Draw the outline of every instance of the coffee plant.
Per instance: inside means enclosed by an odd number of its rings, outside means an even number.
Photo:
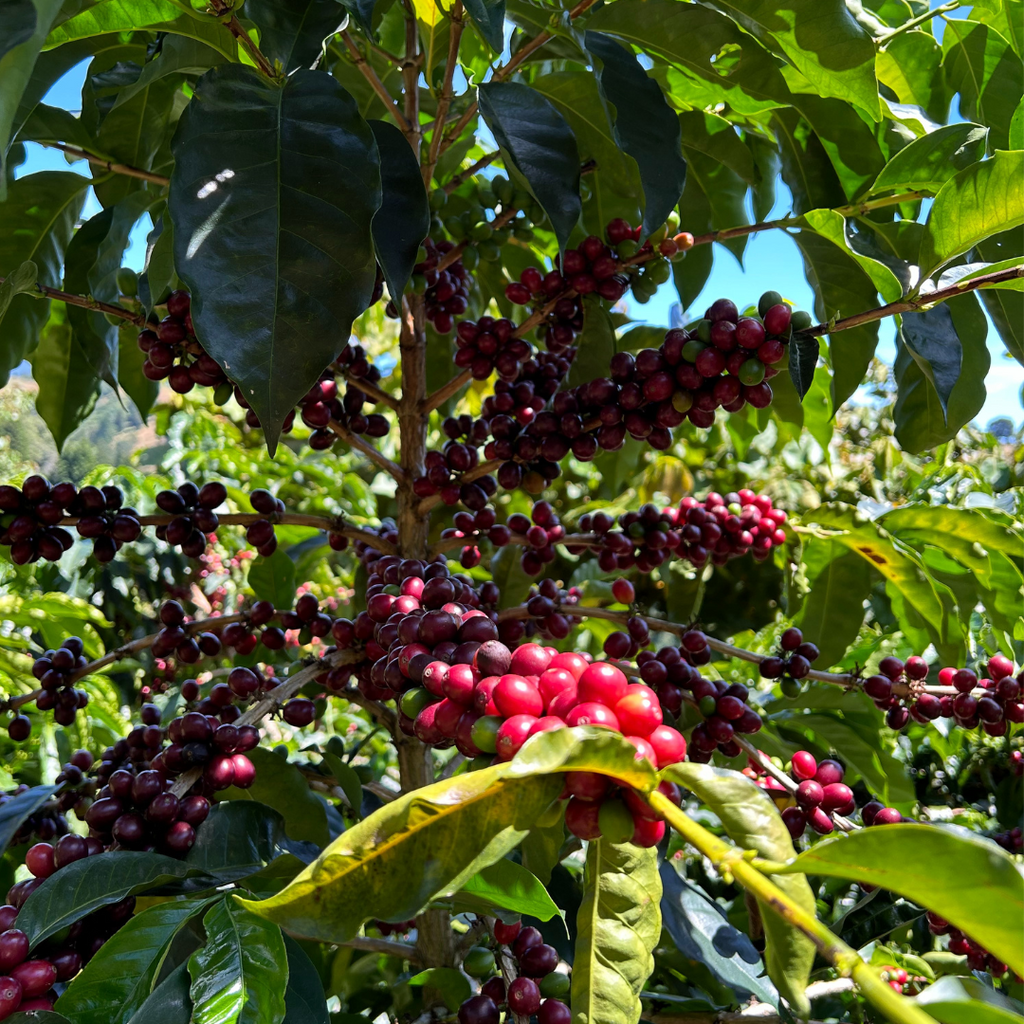
[[[62,475],[0,448],[0,864],[0,1019],[17,1024],[360,1024],[608,1024],[782,1021],[1003,1022],[1023,1019],[1024,529],[1020,437],[1006,419],[981,432],[991,329],[1022,363],[1024,170],[1019,2],[923,3],[437,0],[6,0],[0,13],[0,385],[28,360],[40,415],[58,448],[110,401],[139,413],[138,454],[122,465]],[[800,248],[815,308],[799,310],[785,290],[704,298],[714,265],[762,231]],[[51,106],[52,86],[83,67],[81,104]],[[637,319],[669,287],[680,298],[667,325]],[[64,154],[72,170],[30,170],[42,146]],[[125,253],[143,223],[151,224],[141,269]],[[9,438],[18,419],[14,388],[0,395]],[[896,338],[891,367],[875,356],[889,324]],[[769,220],[780,191],[789,214]]]

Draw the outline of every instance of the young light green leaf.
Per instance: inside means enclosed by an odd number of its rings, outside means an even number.
[[[795,853],[790,835],[774,803],[766,793],[740,773],[695,763],[671,765],[660,775],[688,788],[717,815],[730,838],[741,847],[754,850],[765,859],[785,861],[793,857]],[[782,996],[800,1013],[806,1014],[809,1006],[805,991],[816,951],[810,939],[775,913],[769,905],[760,903],[766,941],[765,960],[769,976]],[[795,873],[790,877],[779,876],[780,886],[795,903],[810,913],[815,913],[815,899],[804,874]]]
[[[525,180],[549,219],[561,250],[565,247],[582,210],[579,192],[580,160],[576,139],[564,118],[543,95],[523,83],[491,82],[478,87],[478,100],[481,114],[499,145],[507,154],[512,164]]]
[[[1012,859],[992,841],[957,829],[921,823],[906,823],[861,830],[816,844],[796,858],[785,871],[842,878],[876,885],[909,898],[949,921],[1018,973],[1024,972],[1024,953],[1021,948],[1017,924],[1024,913],[1024,876]],[[999,913],[992,913],[993,906],[1001,908]]]
[[[45,49],[49,50],[75,40],[115,32],[129,32],[174,21],[181,13],[181,8],[170,0],[102,0],[104,1],[76,14],[62,23],[46,37]]]
[[[250,563],[247,581],[257,599],[265,599],[279,607],[293,603],[295,593],[295,564],[286,551],[278,547],[270,556],[259,556]]]
[[[418,163],[405,137],[399,129],[387,122],[375,120],[368,122],[375,139],[380,158],[382,194],[382,203],[373,217],[372,226],[373,241],[377,259],[382,268],[391,298],[398,306],[416,262],[419,247],[430,230],[430,210]]]
[[[891,190],[899,192],[907,190],[938,192],[944,183],[957,173],[984,157],[988,131],[987,127],[967,122],[942,127],[912,142],[899,151],[885,166],[871,187],[872,192]]]
[[[927,1013],[943,1024],[1020,1024],[1024,1019],[1007,998],[975,978],[945,976],[927,987],[916,997],[915,1002],[925,1008]]]
[[[610,105],[608,115],[614,126],[614,138],[619,147],[635,160],[639,168],[645,201],[642,237],[646,237],[663,225],[682,195],[686,176],[686,163],[682,156],[680,127],[677,115],[669,106],[657,81],[648,76],[633,53],[613,38],[600,32],[586,31],[585,43],[590,54],[600,62],[595,74],[606,108]],[[644,110],[643,118],[635,117],[635,110]]]
[[[653,951],[659,940],[662,926],[661,913],[662,882],[658,870],[656,850],[628,844],[616,845],[600,838],[589,843],[584,878],[584,896],[577,917],[577,937],[573,963],[571,1000],[573,1024],[636,1024],[641,1015],[640,993],[654,968]]]
[[[451,898],[454,913],[469,912],[492,914],[496,908],[513,913],[523,914],[544,921],[550,920],[561,912],[537,877],[524,867],[505,857],[484,868],[466,882]],[[561,822],[561,811],[559,807],[557,817]]]
[[[208,906],[210,901],[178,900],[157,904],[135,915],[110,939],[67,988],[58,1001],[58,1009],[72,1018],[78,1024],[126,1024],[148,999],[161,972],[168,949],[176,934],[189,920]]]
[[[859,106],[874,120],[880,120],[877,82],[875,78],[875,49],[872,39],[841,0],[790,0],[784,3],[777,0],[721,0],[720,5],[746,27],[769,33],[782,49],[786,56],[822,96],[834,97]]]
[[[352,98],[327,74],[297,70],[281,88],[250,68],[226,65],[204,74],[180,120],[172,146],[175,161],[168,204],[174,225],[175,268],[192,292],[192,316],[198,338],[239,387],[261,421],[271,452],[275,449],[283,420],[344,344],[354,318],[368,306],[376,273],[369,225],[381,201],[378,149]]]
[[[192,1024],[281,1024],[285,1015],[285,996],[288,978],[288,959],[283,936],[279,927],[249,912],[234,899],[229,898],[217,903],[204,917],[207,944],[193,954],[188,965],[191,980],[190,993],[193,1004]]]
[[[941,266],[990,236],[1019,227],[1024,223],[1024,196],[1019,186],[1024,177],[1024,151],[1007,152],[1003,151],[960,172],[943,185],[930,209],[921,254],[922,276],[930,275]]]

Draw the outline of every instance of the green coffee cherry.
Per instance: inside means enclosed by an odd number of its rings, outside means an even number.
[[[758,359],[754,358],[750,358],[741,365],[738,376],[743,384],[749,386],[755,386],[763,381],[765,374],[765,365]]]
[[[421,295],[425,294],[427,287],[426,277],[421,274],[413,274],[411,278],[411,288],[414,294]]]
[[[463,970],[472,977],[481,978],[491,973],[495,965],[495,958],[492,951],[484,947],[476,946],[468,951],[463,962]]]
[[[694,363],[698,355],[707,347],[706,343],[698,339],[690,339],[684,345],[682,351],[682,357],[686,362]]]
[[[414,720],[420,712],[435,699],[429,691],[422,687],[416,687],[405,692],[401,699],[400,704],[401,712]]]
[[[234,392],[233,387],[229,382],[225,382],[217,386],[214,392],[213,400],[216,405],[221,406],[225,405],[232,397]]]
[[[332,735],[327,741],[325,745],[328,752],[340,757],[344,756],[346,752],[344,742],[341,737],[337,735]]]
[[[493,233],[493,229],[487,221],[482,220],[475,223],[470,229],[469,236],[473,241],[480,242],[490,239]]]
[[[425,246],[421,245],[417,249],[416,262],[417,264],[425,262],[427,259],[429,254]]]
[[[449,216],[444,219],[443,224],[445,232],[455,241],[461,241],[465,239],[466,235],[466,229],[461,218],[456,216]]]
[[[799,696],[802,692],[802,687],[800,682],[790,678],[785,678],[780,685],[780,689],[783,695],[788,698],[793,699]]]
[[[514,189],[512,184],[504,175],[496,175],[491,182],[491,188],[495,195],[502,204],[507,206],[512,200],[514,193]]]
[[[123,267],[118,270],[116,277],[116,284],[120,294],[129,297],[136,297],[138,290],[138,276],[136,272],[130,268]]]
[[[430,194],[429,199],[429,205],[431,210],[435,211],[439,211],[444,208],[447,203],[448,199],[447,193],[442,189],[438,188],[433,190]]]
[[[672,403],[677,412],[686,414],[693,405],[693,397],[691,393],[687,391],[675,391],[672,397]]]
[[[542,996],[549,998],[563,999],[569,994],[571,987],[571,980],[568,974],[555,971],[545,976],[539,983]]]
[[[702,715],[709,717],[715,713],[717,702],[716,696],[706,695],[699,701],[699,709]]]
[[[778,291],[770,290],[764,293],[759,299],[757,308],[759,316],[763,318],[769,309],[773,306],[783,303],[783,298]]]
[[[517,221],[513,227],[513,235],[518,241],[529,242],[535,238],[535,233],[530,225],[524,221]]]
[[[636,254],[639,247],[637,242],[631,239],[626,239],[618,244],[615,248],[616,254],[622,259],[626,259],[630,258]]]
[[[671,269],[668,261],[660,259],[648,264],[645,274],[656,286],[666,283],[669,279],[671,275]]]
[[[485,241],[480,243],[477,247],[481,258],[487,261],[492,262],[498,260],[501,254],[501,248],[492,241]]]
[[[463,265],[467,271],[474,271],[479,264],[479,254],[476,248],[472,247],[468,247],[463,252],[461,258]]]
[[[374,774],[369,764],[357,764],[352,766],[361,784],[366,784],[374,781]]]
[[[493,231],[491,237],[495,244],[502,246],[508,242],[510,235],[510,230],[507,226]]]
[[[806,329],[812,326],[813,321],[809,312],[802,310],[797,310],[792,313],[791,320],[791,327],[793,332],[798,332]]]
[[[712,325],[710,320],[703,319],[697,322],[696,327],[698,338],[705,343],[710,343],[711,339],[710,334]]]
[[[497,199],[492,189],[488,187],[482,186],[479,191],[478,196],[478,200],[482,206],[491,209],[495,207],[497,203]]]
[[[472,728],[471,735],[472,741],[482,752],[492,754],[496,752],[497,748],[496,744],[498,731],[504,719],[499,716],[483,716],[475,722]]]

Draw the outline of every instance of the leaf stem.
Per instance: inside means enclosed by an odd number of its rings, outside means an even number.
[[[384,104],[386,109],[394,118],[399,128],[408,136],[411,130],[411,126],[402,111],[398,103],[391,95],[367,59],[359,49],[349,31],[346,30],[340,33],[356,67],[364,77]]]
[[[957,9],[962,6],[961,0],[952,0],[947,3],[929,10],[892,29],[876,40],[876,44],[880,49],[884,49],[892,39],[915,28],[919,25],[923,24],[938,16],[942,16],[946,13]]]
[[[741,886],[756,896],[761,903],[810,939],[820,954],[832,964],[843,977],[851,977],[871,1003],[890,1020],[898,1024],[934,1024],[934,1019],[912,1002],[896,992],[858,954],[855,950],[834,934],[812,914],[804,910],[746,859],[740,849],[725,842],[699,825],[662,793],[656,790],[644,796],[650,806],[661,814],[682,837],[709,859],[718,870],[729,872]]]
[[[75,145],[58,142],[42,142],[43,146],[59,150],[76,159],[83,159],[110,172],[150,182],[164,187],[169,186],[170,178],[133,166],[108,160]]]

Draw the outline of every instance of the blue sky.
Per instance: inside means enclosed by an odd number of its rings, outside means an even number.
[[[713,270],[703,291],[690,309],[697,315],[716,298],[727,295],[741,306],[754,301],[766,290],[777,289],[799,308],[813,309],[813,294],[805,278],[802,260],[795,242],[782,231],[771,231],[750,236],[742,266],[728,250],[718,245]],[[988,397],[977,419],[982,425],[997,416],[1008,416],[1016,422],[1021,420],[1021,389],[1024,384],[1024,368],[1009,357],[990,322],[988,342],[992,357],[992,367],[987,379]],[[83,62],[71,70],[56,83],[44,99],[46,103],[78,112],[87,63]],[[668,283],[645,305],[630,303],[629,314],[639,320],[664,325],[670,322],[671,307],[679,301],[674,287]],[[26,161],[18,170],[19,175],[46,169],[68,169],[69,165],[61,152],[28,143]],[[150,224],[147,216],[134,230],[124,264],[141,270],[145,254],[145,242]],[[890,362],[894,356],[892,320],[882,322],[878,356]],[[790,211],[788,190],[778,182],[776,204],[768,218],[785,217]],[[83,215],[88,218],[101,209],[91,191]],[[87,164],[78,161],[70,168],[87,175]],[[941,38],[942,22],[936,18],[936,35]],[[964,18],[970,11],[960,10],[954,14]],[[931,0],[932,6],[937,6],[938,0]]]

